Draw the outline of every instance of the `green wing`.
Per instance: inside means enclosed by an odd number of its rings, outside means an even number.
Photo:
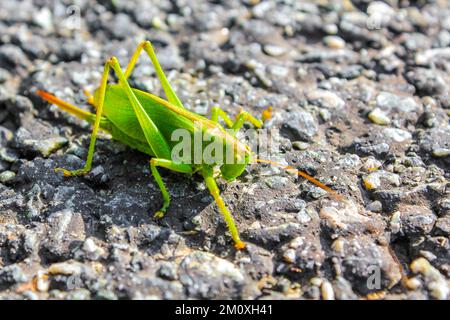
[[[135,113],[124,91],[118,84],[108,85],[106,92],[103,110],[103,115],[121,131],[127,136],[141,142],[146,143],[145,136]],[[146,112],[161,132],[170,145],[171,135],[175,129],[183,128],[193,132],[194,128],[193,121],[178,114],[150,96],[144,92],[136,89],[132,89],[137,98],[142,105]],[[175,110],[180,109],[175,107]]]

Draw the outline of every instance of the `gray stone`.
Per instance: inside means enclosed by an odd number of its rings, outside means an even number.
[[[308,92],[307,93],[307,97],[309,102],[320,107],[330,109],[340,109],[344,108],[345,104],[345,102],[335,93],[330,91],[319,89],[318,89]]]
[[[185,287],[188,292],[189,296],[207,299],[217,299],[235,297],[239,297],[245,279],[242,273],[230,262],[217,257],[211,254],[199,251],[195,251],[184,258],[180,265],[179,274],[180,281]]]
[[[39,155],[47,157],[57,150],[63,147],[68,142],[66,138],[52,134],[50,127],[47,126],[38,122],[34,122],[29,124],[29,130],[23,127],[19,128],[16,134],[15,139],[15,144],[16,148],[20,150],[20,152],[27,154]]]
[[[282,247],[282,254],[284,261],[296,267],[305,272],[312,272],[318,268],[319,270],[325,259],[325,253],[322,248],[320,241],[316,238],[311,235],[312,234],[307,235],[294,238],[289,243]]]
[[[308,142],[312,141],[312,140],[318,131],[318,126],[316,121],[313,116],[309,113],[305,111],[295,110],[289,114],[287,121],[283,125],[283,130],[291,139],[291,141],[302,140]]]
[[[82,244],[85,239],[85,228],[83,219],[80,213],[66,209],[66,210],[55,212],[48,217],[48,221],[50,228],[48,232],[48,236],[44,245],[48,258],[55,261],[60,260],[68,259],[74,249],[82,245]]]
[[[442,93],[445,91],[446,85],[444,78],[441,76],[439,71],[435,70],[428,69],[422,68],[417,68],[413,71],[409,71],[406,75],[407,80],[415,86],[417,91],[421,94],[426,95],[434,95]]]
[[[0,288],[4,286],[9,287],[13,285],[26,282],[28,279],[27,275],[24,272],[21,267],[16,264],[14,264],[7,266],[3,267],[0,271]]]
[[[348,280],[352,282],[356,279],[360,279],[354,287],[354,290],[360,293],[367,293],[379,290],[376,286],[368,286],[369,281],[372,279],[376,271],[380,278],[380,284],[381,288],[391,288],[401,280],[401,274],[399,266],[391,255],[388,248],[374,243],[372,239],[366,235],[344,240],[342,255],[342,268],[343,276]]]
[[[413,98],[409,97],[405,97],[399,96],[389,92],[381,92],[376,98],[376,103],[377,107],[388,112],[402,112],[407,113],[412,112],[416,112],[420,110],[420,106]]]
[[[444,128],[433,128],[428,130],[424,131],[419,134],[419,144],[422,150],[434,156],[438,156],[442,155],[442,151],[446,149],[450,149],[450,129]]]
[[[450,234],[450,216],[448,215],[437,219],[435,226],[436,230],[436,233],[445,236],[449,236]]]
[[[406,206],[406,205],[399,208],[400,217],[401,225],[401,232],[409,236],[425,235],[431,232],[436,222],[436,217],[432,211],[428,209],[421,206]]]
[[[175,264],[167,262],[168,263],[163,263],[158,270],[158,274],[161,278],[169,280],[177,280],[178,278],[177,268]]]

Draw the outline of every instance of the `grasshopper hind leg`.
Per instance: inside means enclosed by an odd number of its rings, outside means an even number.
[[[235,244],[236,249],[240,250],[245,248],[245,243],[240,239],[238,230],[235,224],[233,217],[226,206],[224,200],[220,195],[220,191],[214,178],[212,170],[210,167],[204,167],[202,170],[202,174],[205,180],[206,185],[214,199],[227,225],[228,229]]]

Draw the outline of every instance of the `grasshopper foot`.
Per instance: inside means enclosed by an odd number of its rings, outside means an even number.
[[[263,123],[272,118],[272,112],[273,108],[274,107],[270,106],[265,110],[263,111],[262,115],[262,119]]]
[[[245,248],[246,246],[246,244],[244,242],[240,241],[239,241],[235,243],[235,247],[236,249],[241,250]]]
[[[160,210],[156,212],[153,216],[154,219],[162,219],[164,217],[165,213],[165,211]]]
[[[54,170],[56,173],[61,172],[63,173],[65,177],[76,176],[84,175],[86,173],[83,169],[70,171],[66,169],[62,168],[55,168]]]

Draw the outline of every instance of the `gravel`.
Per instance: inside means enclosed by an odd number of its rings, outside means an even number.
[[[445,1],[311,1],[307,2],[282,0],[260,1],[80,1],[69,9],[66,1],[1,0],[0,7],[0,299],[392,299],[448,299],[450,290],[450,202],[449,198],[450,158],[450,47],[450,8]],[[151,40],[168,78],[187,108],[207,116],[211,106],[220,105],[233,117],[243,107],[258,117],[270,105],[274,115],[264,126],[274,131],[276,160],[305,171],[346,197],[339,202],[305,180],[281,169],[252,164],[235,182],[219,185],[248,247],[236,252],[224,222],[201,179],[163,171],[163,178],[173,199],[169,210],[161,222],[150,219],[163,200],[150,172],[147,157],[102,135],[97,140],[92,172],[83,177],[66,178],[54,172],[54,167],[80,168],[86,159],[91,126],[45,103],[34,93],[41,88],[86,110],[91,110],[82,91],[97,88],[105,60],[114,54],[125,67],[139,41]],[[164,96],[153,67],[143,54],[131,79],[133,86]]]

